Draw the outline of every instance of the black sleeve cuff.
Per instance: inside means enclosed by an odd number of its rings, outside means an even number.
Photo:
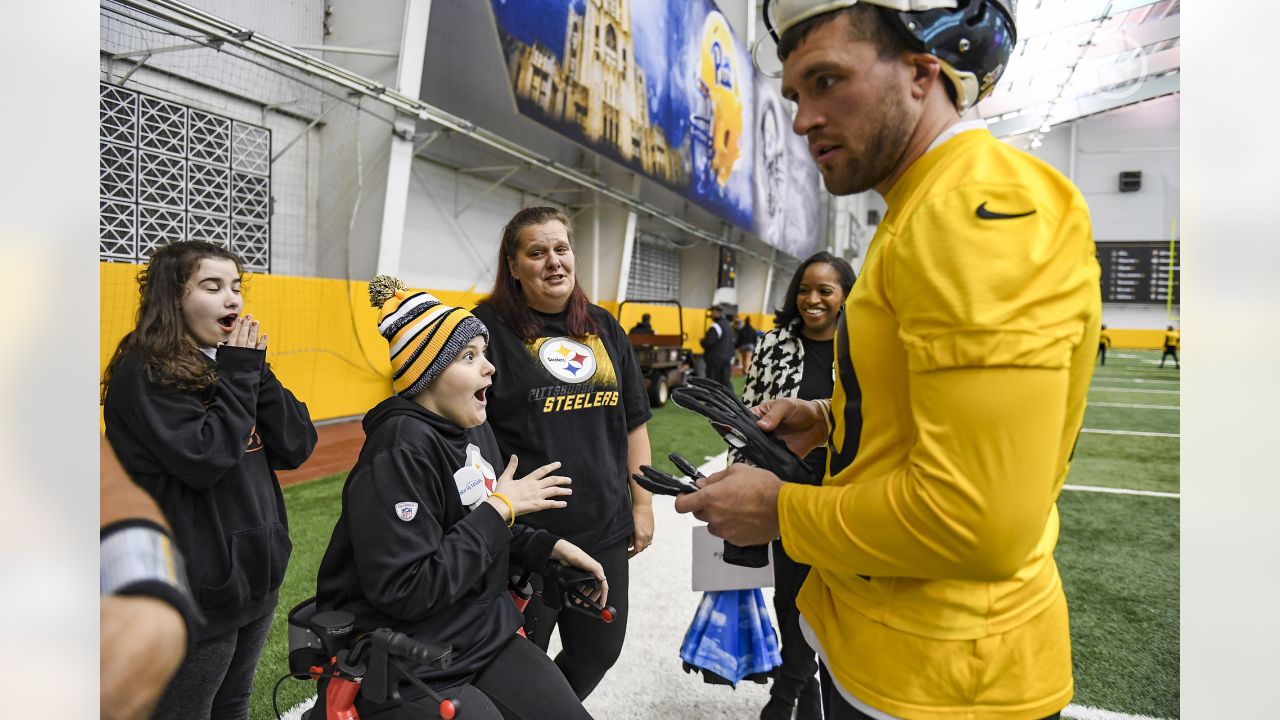
[[[216,362],[220,373],[243,374],[255,377],[261,376],[265,362],[266,351],[262,350],[224,345],[218,348]]]
[[[517,564],[527,568],[543,568],[551,558],[551,554],[555,545],[561,538],[545,530],[531,528],[518,522],[513,528],[512,532],[521,536],[523,548],[520,558],[512,558],[518,560]]]

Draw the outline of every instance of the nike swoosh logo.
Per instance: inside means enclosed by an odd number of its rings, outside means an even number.
[[[1027,212],[1016,214],[1008,214],[991,211],[986,208],[987,203],[985,202],[977,206],[976,213],[977,217],[988,220],[1009,219],[1025,217],[1033,214],[1037,211],[1034,209]]]

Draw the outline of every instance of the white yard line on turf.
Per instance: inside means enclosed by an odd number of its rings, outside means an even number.
[[[1117,388],[1113,387],[1091,386],[1090,391],[1111,392],[1127,393],[1150,394],[1156,394],[1177,395],[1181,393],[1177,390],[1140,389],[1134,388]]]
[[[1064,484],[1063,490],[1112,494],[1133,495],[1179,499],[1181,494],[1164,492],[1093,486],[1087,486]]]
[[[1099,380],[1140,383],[1143,384],[1165,384],[1176,385],[1180,384],[1180,380],[1155,379],[1144,377],[1125,376],[1102,374],[1103,375],[1095,374],[1094,379]]]
[[[1175,411],[1181,410],[1178,405],[1154,405],[1101,402],[1089,402],[1087,407],[1129,408],[1127,409],[1145,409]]]
[[[1161,720],[1148,716],[1131,714],[1072,704],[1064,709],[1061,714],[1063,718],[1068,718],[1072,720]]]
[[[281,715],[282,720],[300,720],[304,712],[314,706],[316,700],[316,696],[312,696],[293,707],[290,708]]]
[[[1119,435],[1153,437],[1180,438],[1180,434],[1142,431],[1131,431],[1121,430],[1099,429],[1084,428],[1080,431],[1084,433],[1098,434]]]

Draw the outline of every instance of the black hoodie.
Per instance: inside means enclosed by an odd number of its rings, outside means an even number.
[[[135,353],[123,354],[112,373],[104,408],[106,435],[132,479],[156,500],[173,530],[176,542],[186,559],[189,582],[207,622],[201,629],[200,638],[220,636],[272,612],[292,549],[282,495],[274,470],[296,468],[310,456],[318,438],[305,405],[280,383],[265,362],[265,351],[224,346],[216,355],[217,381],[204,392],[183,391],[153,383]]]
[[[471,675],[487,665],[516,632],[523,620],[508,592],[509,558],[519,567],[544,567],[558,537],[517,524],[512,530],[486,500],[504,466],[489,424],[465,430],[409,400],[395,395],[372,409],[363,419],[366,441],[343,489],[342,509],[317,577],[317,609],[350,611],[356,616],[354,635],[385,626],[427,643],[453,646],[452,664],[445,670],[420,673],[425,680],[447,680]]]

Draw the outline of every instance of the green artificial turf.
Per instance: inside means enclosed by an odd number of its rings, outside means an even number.
[[[250,708],[250,720],[273,720],[276,716],[272,708],[272,690],[279,678],[288,672],[287,614],[294,606],[315,594],[315,582],[319,566],[340,511],[342,487],[347,473],[341,473],[308,483],[286,487],[283,492],[290,521],[290,533],[294,548],[282,587],[271,630],[259,662]],[[314,694],[314,682],[297,680],[285,680],[280,688],[279,709],[283,712]]]
[[[1083,434],[1079,439],[1067,480],[1072,485],[1093,486],[1176,493],[1180,492],[1179,471],[1179,440],[1175,438],[1158,438],[1089,434]]]
[[[1060,497],[1061,534],[1056,554],[1070,609],[1076,704],[1120,712],[1162,718],[1179,717],[1179,500],[1167,498],[1067,492]]]

